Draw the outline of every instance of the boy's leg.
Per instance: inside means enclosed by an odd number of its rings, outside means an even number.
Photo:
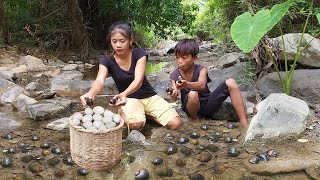
[[[230,94],[229,91],[228,86],[227,86],[225,81],[224,81],[212,92],[210,93],[206,104],[201,107],[201,114],[203,114],[203,115],[211,118],[211,119],[215,118],[213,117],[215,113],[219,108],[224,101],[228,98]]]
[[[192,123],[194,124],[199,123],[199,120],[198,113],[200,109],[200,103],[198,93],[197,91],[192,91],[192,90],[188,93],[187,97],[188,96],[186,107],[190,116],[191,120]]]
[[[120,116],[123,118],[127,126],[129,126],[130,129],[140,130],[145,125],[146,121],[145,112],[144,113],[144,108],[138,99],[131,98],[127,98],[127,103],[119,109]]]
[[[152,96],[152,97],[141,100],[142,103],[145,108],[146,114],[153,117],[154,121],[169,129],[177,129],[182,125],[182,121],[180,117],[176,111],[169,103],[159,96],[157,95]]]
[[[246,116],[246,111],[244,106],[243,99],[241,94],[240,89],[238,85],[234,79],[230,78],[225,81],[227,86],[228,86],[229,91],[231,100],[234,107],[239,118],[240,124],[243,128],[247,128],[248,124]]]

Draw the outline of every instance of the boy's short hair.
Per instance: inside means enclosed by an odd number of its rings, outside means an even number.
[[[199,46],[195,39],[181,39],[175,46],[175,55],[182,56],[191,54],[194,58],[199,52]]]

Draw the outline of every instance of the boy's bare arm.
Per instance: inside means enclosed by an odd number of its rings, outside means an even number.
[[[190,82],[185,80],[180,81],[183,83],[177,83],[176,85],[178,89],[185,88],[196,90],[202,90],[206,88],[207,81],[207,77],[208,71],[207,73],[207,68],[204,68],[200,71],[198,81],[194,82]]]

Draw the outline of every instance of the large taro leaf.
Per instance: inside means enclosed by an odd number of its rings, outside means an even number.
[[[274,5],[271,9],[270,12],[271,17],[271,21],[268,31],[272,29],[282,18],[288,11],[291,6],[292,4],[293,6],[294,0],[287,0],[286,2],[279,4]]]
[[[231,36],[236,45],[244,52],[247,53],[253,50],[263,36],[268,32],[268,28],[270,24],[271,20],[270,11],[268,10],[259,10],[253,17],[250,13],[246,12],[237,17],[231,26]]]

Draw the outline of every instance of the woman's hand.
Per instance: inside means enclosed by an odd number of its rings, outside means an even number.
[[[85,94],[81,96],[80,95],[80,100],[83,106],[85,107],[89,107],[90,105],[87,104],[87,100],[89,99],[93,99],[91,100],[94,101],[95,96],[90,93],[87,93]]]
[[[127,101],[127,96],[125,94],[121,93],[116,95],[112,98],[115,99],[116,99],[116,103],[114,104],[109,103],[110,106],[112,106],[116,107],[125,105]]]

